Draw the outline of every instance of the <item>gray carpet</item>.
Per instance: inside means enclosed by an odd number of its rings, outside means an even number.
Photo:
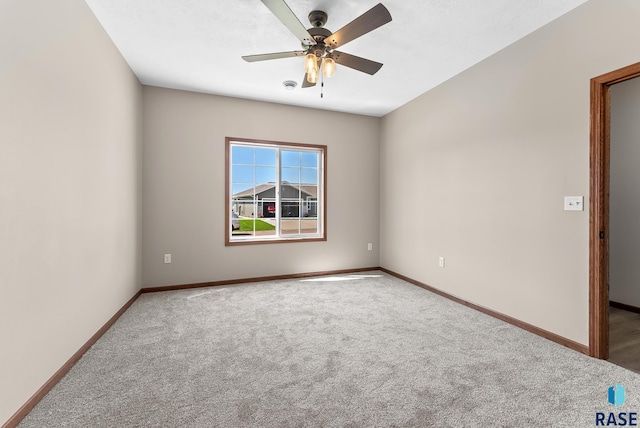
[[[640,375],[603,361],[595,360],[385,274],[372,271],[365,275],[344,275],[339,278],[276,281],[180,291],[143,294],[22,422],[21,427],[512,427],[593,427],[596,413],[640,411]],[[607,403],[607,389],[618,382],[626,388],[627,402],[618,409]]]

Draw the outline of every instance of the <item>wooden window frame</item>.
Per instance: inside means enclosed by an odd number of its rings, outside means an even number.
[[[309,144],[275,141],[230,137],[225,137],[225,201],[224,205],[225,213],[225,246],[288,243],[327,241],[327,160],[328,154],[326,145]],[[321,216],[318,223],[320,229],[319,236],[298,235],[294,234],[290,236],[262,237],[255,236],[238,240],[232,240],[231,223],[231,208],[230,203],[232,194],[231,187],[231,147],[233,143],[238,143],[257,146],[261,145],[280,148],[303,149],[311,149],[320,151],[322,154],[320,162],[321,176],[318,192],[318,202],[320,206],[318,212]]]

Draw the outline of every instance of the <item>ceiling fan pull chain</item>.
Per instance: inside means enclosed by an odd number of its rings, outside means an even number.
[[[323,98],[324,82],[324,77],[325,76],[321,75],[321,98]]]

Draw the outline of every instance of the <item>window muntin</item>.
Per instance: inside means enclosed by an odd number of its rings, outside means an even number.
[[[227,138],[226,143],[226,176],[227,194],[225,206],[226,210],[226,245],[236,244],[281,241],[325,240],[325,220],[326,146],[274,142]]]

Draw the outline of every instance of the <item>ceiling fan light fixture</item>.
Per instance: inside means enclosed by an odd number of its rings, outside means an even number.
[[[315,84],[317,81],[318,73],[318,69],[316,68],[313,69],[306,73],[307,79],[307,81],[312,84]]]
[[[311,53],[310,53],[305,56],[305,71],[308,75],[313,69],[317,72],[318,65],[317,67],[317,59],[315,54]]]
[[[325,57],[323,60],[322,65],[322,72],[324,76],[329,77],[333,77],[335,74],[336,66],[335,61],[333,58],[329,57]]]

